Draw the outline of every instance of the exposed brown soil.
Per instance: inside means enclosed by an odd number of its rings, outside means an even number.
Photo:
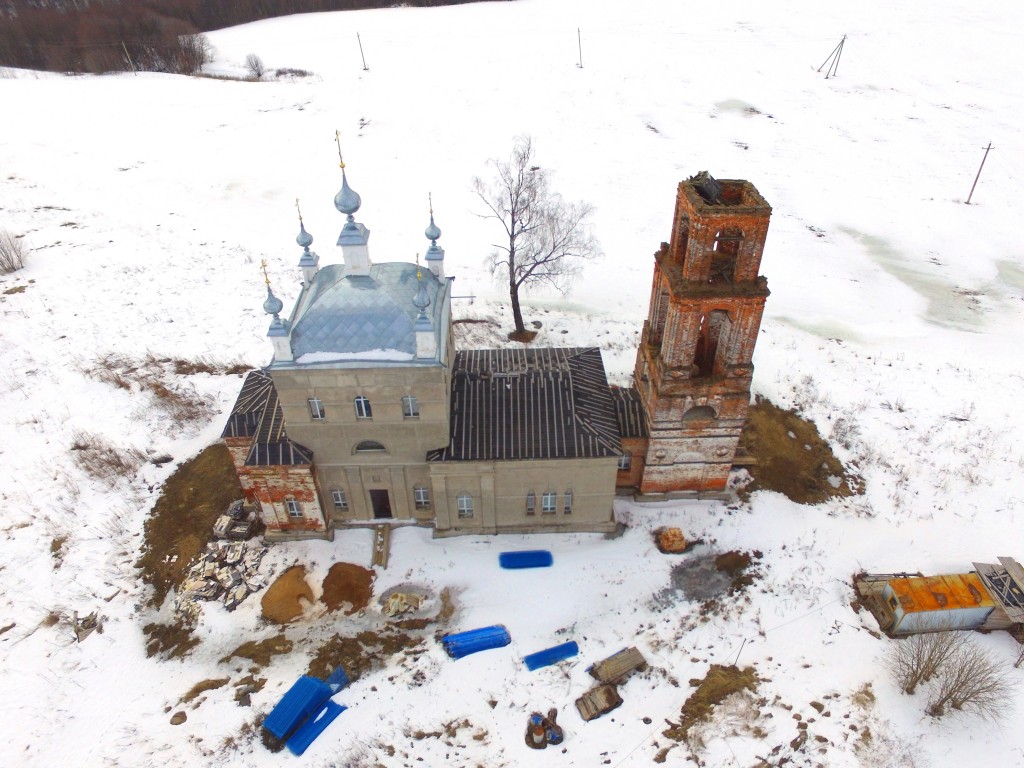
[[[302,616],[304,609],[304,602],[311,605],[314,601],[313,591],[305,579],[305,566],[297,565],[288,569],[277,578],[264,593],[261,603],[263,617],[274,623],[286,624]]]
[[[317,651],[309,666],[308,674],[325,680],[339,665],[343,666],[350,680],[355,680],[372,670],[381,668],[388,659],[395,654],[403,651],[410,655],[416,655],[425,649],[425,639],[421,636],[387,628],[379,632],[371,631],[363,631],[352,637],[337,636],[324,643]]]
[[[695,724],[709,720],[713,714],[714,708],[732,694],[745,690],[755,692],[759,681],[754,667],[747,667],[742,670],[733,665],[727,666],[712,664],[704,678],[690,680],[690,685],[697,688],[682,705],[680,723],[670,723],[670,727],[663,732],[664,736],[675,741],[685,741],[689,730]]]
[[[220,660],[225,663],[236,657],[249,659],[262,668],[269,665],[273,656],[288,653],[292,650],[293,643],[285,637],[284,633],[259,641],[247,641]]]
[[[191,702],[203,693],[223,687],[229,682],[230,678],[219,678],[217,679],[210,679],[204,680],[196,684],[187,692],[181,698],[179,703],[183,704]]]
[[[141,570],[143,581],[153,587],[152,605],[160,605],[171,589],[180,584],[188,566],[210,538],[213,524],[234,500],[242,498],[242,492],[227,449],[222,443],[216,443],[182,465],[167,481],[150,517],[146,522],[143,552],[137,564]]]
[[[508,334],[507,338],[511,341],[519,342],[525,344],[531,343],[537,337],[537,331],[526,330],[521,332],[517,331],[513,331]]]
[[[758,398],[756,404],[750,409],[747,421],[740,438],[739,453],[753,456],[757,463],[747,468],[754,481],[743,490],[747,493],[756,490],[769,490],[781,493],[797,503],[816,504],[837,496],[849,496],[856,492],[857,484],[834,455],[829,445],[819,434],[814,424],[801,418],[795,411],[778,408],[766,399]]]
[[[374,572],[360,566],[349,563],[337,563],[332,566],[324,579],[322,600],[330,612],[336,611],[344,605],[349,605],[348,609],[344,611],[345,615],[351,615],[365,608],[372,597]]]
[[[167,624],[149,623],[142,629],[147,638],[146,652],[148,657],[160,654],[165,654],[167,658],[181,658],[199,644],[199,639],[192,634],[192,627],[182,624]]]

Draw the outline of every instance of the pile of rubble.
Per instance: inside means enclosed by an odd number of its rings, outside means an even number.
[[[229,612],[250,594],[263,588],[265,584],[258,574],[260,563],[268,549],[255,541],[240,541],[228,543],[216,542],[207,543],[205,552],[189,567],[175,601],[175,611],[184,620],[195,623],[200,613],[200,602],[220,599]]]

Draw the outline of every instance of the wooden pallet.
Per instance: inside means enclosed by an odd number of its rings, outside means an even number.
[[[383,524],[374,526],[373,554],[372,559],[372,565],[378,565],[385,569],[387,568],[389,556],[390,533],[391,527]]]

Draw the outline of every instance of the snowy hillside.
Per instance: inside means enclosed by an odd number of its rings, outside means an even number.
[[[367,766],[641,766],[671,744],[661,733],[711,663],[756,665],[760,714],[739,702],[708,727],[700,756],[709,765],[907,766],[1024,765],[1024,685],[1017,689],[1004,724],[924,716],[922,698],[901,695],[881,666],[887,645],[870,616],[851,610],[849,578],[855,571],[953,573],[1003,554],[1024,559],[1024,446],[1018,342],[1024,333],[1024,262],[1016,204],[1024,190],[1019,4],[742,2],[724,5],[606,0],[521,0],[454,7],[305,15],[213,32],[214,72],[243,75],[246,54],[257,53],[269,68],[302,68],[313,75],[260,83],[157,75],[76,78],[0,69],[0,228],[24,236],[31,249],[26,269],[0,278],[0,733],[4,766],[312,765]],[[279,634],[259,617],[258,595],[231,614],[210,603],[199,625],[200,645],[182,661],[147,658],[142,627],[156,618],[134,568],[146,516],[173,469],[216,439],[242,380],[236,376],[158,374],[188,393],[206,417],[185,425],[147,389],[119,386],[103,373],[114,360],[201,359],[262,365],[270,358],[261,259],[287,308],[299,291],[296,197],[322,263],[339,260],[335,131],[340,131],[350,185],[360,194],[374,261],[409,260],[425,250],[429,192],[455,288],[454,316],[510,321],[506,298],[483,268],[495,232],[471,192],[471,179],[528,133],[558,192],[592,203],[605,257],[586,271],[569,297],[531,295],[523,314],[542,323],[539,345],[601,345],[611,380],[627,384],[648,300],[655,249],[668,238],[677,182],[700,171],[751,181],[774,208],[762,269],[771,290],[755,358],[755,392],[802,411],[865,482],[865,495],[811,507],[762,491],[744,505],[616,503],[629,529],[619,540],[587,535],[434,540],[422,529],[395,530],[389,569],[377,573],[374,595],[406,583],[455,596],[454,629],[505,623],[513,645],[452,662],[432,639],[356,682],[336,699],[349,707],[302,758],[268,752],[248,726],[275,704],[326,638],[372,628],[378,608],[361,617],[311,612],[284,631],[296,646],[258,671],[268,682],[240,707],[232,688],[248,666],[223,659],[242,643]],[[649,531],[670,523],[719,550],[760,551],[753,584],[709,610],[671,590],[673,561],[655,551]],[[623,707],[585,724],[571,704],[592,683],[584,667],[627,645],[640,647],[652,669],[622,686]],[[267,573],[303,562],[315,592],[333,562],[369,563],[370,532],[341,531],[335,541],[276,546],[263,562]],[[82,471],[85,444],[138,450],[142,468],[131,482],[101,482]],[[563,748],[531,752],[522,744],[527,713],[554,705],[567,732]],[[510,573],[497,568],[498,551],[547,547],[556,559],[552,570]],[[576,661],[528,673],[520,657],[571,638],[581,645]],[[104,615],[104,631],[76,643],[67,621],[74,611]],[[1004,632],[976,638],[1013,673],[1017,644]],[[836,78],[816,71],[846,34]],[[181,703],[196,683],[225,678],[233,682]],[[987,143],[993,144],[971,205],[964,205]],[[689,764],[681,745],[667,752],[666,765]],[[798,751],[797,713],[812,738]],[[189,720],[173,727],[170,713],[184,709]]]

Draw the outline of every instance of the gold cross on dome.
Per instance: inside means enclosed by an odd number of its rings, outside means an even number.
[[[266,259],[263,259],[260,264],[264,276],[266,285],[269,287],[270,283],[269,277],[267,273],[267,263]]]
[[[336,142],[338,150],[339,158],[339,165],[342,170],[346,167],[343,161],[341,149],[340,144],[340,131],[336,130],[335,134]]]
[[[298,217],[301,223],[303,219],[302,218],[300,205],[299,200],[297,197],[295,201],[295,206],[298,212]]]

